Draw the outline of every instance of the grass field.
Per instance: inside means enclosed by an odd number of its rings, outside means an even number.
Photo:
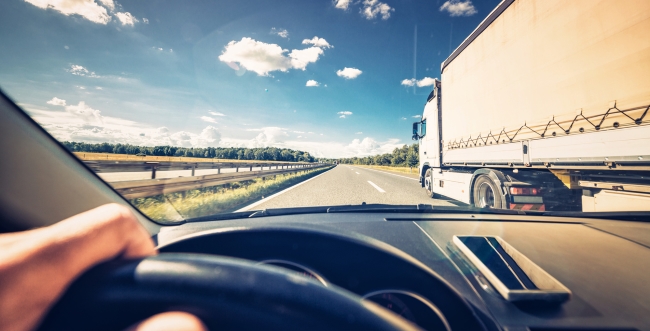
[[[287,163],[287,161],[273,161],[251,160],[221,159],[186,157],[153,156],[140,156],[124,154],[100,153],[76,152],[72,152],[80,159],[86,161],[112,160],[119,161],[159,161],[182,162],[219,162],[242,163],[256,162],[273,163]]]
[[[353,165],[355,166],[368,168],[398,173],[403,174],[411,175],[415,177],[419,177],[418,172],[419,167],[414,167],[411,169],[408,167],[393,167],[387,166],[365,165]]]
[[[132,199],[131,203],[152,219],[164,223],[178,222],[184,219],[193,218],[221,213],[231,212],[247,204],[317,175],[329,169],[330,168],[309,170],[302,172],[279,175],[265,179],[259,179],[199,189],[144,198]]]

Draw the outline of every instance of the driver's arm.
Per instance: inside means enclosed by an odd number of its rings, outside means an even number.
[[[138,223],[137,219],[128,208],[115,204],[108,204],[74,216],[48,227],[18,233],[0,234],[0,330],[11,331],[26,331],[35,329],[48,310],[62,294],[75,278],[96,264],[116,258],[136,258],[157,254],[154,245],[148,234]],[[175,314],[161,314],[136,326],[136,330],[143,330],[156,325],[173,326],[175,321],[184,326],[203,326],[198,319],[188,314],[179,313]]]

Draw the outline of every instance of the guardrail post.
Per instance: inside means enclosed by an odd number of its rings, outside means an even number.
[[[253,172],[252,171],[253,166],[250,166],[249,171]]]
[[[194,164],[193,166],[192,164],[191,175],[191,176],[195,176],[195,172],[196,164]]]
[[[155,179],[156,177],[156,166],[152,166],[152,170],[151,179]]]
[[[236,172],[239,172],[239,167],[236,167]]]
[[[221,168],[217,168],[218,172],[216,173],[220,174],[221,172],[220,173]]]

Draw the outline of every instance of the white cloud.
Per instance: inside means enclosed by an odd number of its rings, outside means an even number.
[[[399,139],[390,139],[385,142],[379,142],[369,137],[367,137],[362,140],[358,139],[354,139],[351,143],[344,147],[344,153],[356,156],[363,156],[381,154],[388,153],[397,148],[402,147],[399,143]]]
[[[166,145],[186,147],[215,147],[220,145],[221,135],[215,127],[208,126],[199,133],[180,131],[173,133],[166,127],[157,128],[132,121],[114,117],[102,116],[99,111],[95,110],[81,102],[76,106],[68,106],[65,111],[55,111],[39,109],[27,108],[31,116],[51,134],[60,141],[74,141],[96,143],[103,142],[129,144],[144,146]]]
[[[287,55],[288,50],[282,49],[278,44],[269,44],[257,41],[251,38],[245,37],[238,41],[232,41],[228,43],[219,58],[220,61],[224,62],[234,69],[240,66],[256,73],[261,76],[269,76],[269,72],[276,71],[286,72],[290,69],[298,69],[305,70],[308,64],[316,62],[323,53],[322,49],[318,47],[312,47],[301,50],[293,50]]]
[[[293,68],[297,69],[306,70],[306,66],[310,63],[314,63],[318,60],[320,55],[323,54],[323,50],[318,47],[311,47],[306,49],[300,50],[292,50],[289,55],[291,59],[291,64]]]
[[[470,0],[465,1],[457,0],[448,0],[440,7],[439,11],[447,11],[452,17],[461,16],[469,16],[473,15],[477,13],[477,11]]]
[[[115,14],[115,15],[124,27],[125,26],[127,25],[134,26],[135,22],[136,23],[140,21],[128,12],[119,12]]]
[[[417,82],[417,86],[419,87],[432,86],[435,84],[435,80],[434,78],[426,77],[418,81]]]
[[[407,118],[405,117],[401,117],[401,120],[407,120]]]
[[[346,67],[342,70],[338,70],[336,73],[338,76],[343,77],[346,79],[354,79],[358,77],[358,76],[362,74],[362,71],[356,68],[350,68]]]
[[[279,36],[283,38],[288,38],[289,34],[287,30],[285,29],[277,29],[274,27],[273,27],[270,32],[271,34]]]
[[[53,9],[67,16],[72,15],[79,15],[92,22],[100,24],[106,24],[112,20],[106,9],[98,4],[93,0],[25,0],[25,1],[42,9]]]
[[[80,65],[74,65],[74,64],[68,69],[66,69],[66,71],[74,75],[88,77],[97,78],[101,77],[90,71],[84,67]]]
[[[287,132],[283,129],[278,127],[266,127],[261,129],[262,133],[261,131],[251,142],[251,147],[262,147],[271,146],[279,143],[283,143],[285,138],[289,136]]]
[[[316,157],[342,157],[363,156],[389,153],[397,147],[402,147],[398,139],[391,139],[379,142],[372,138],[356,139],[349,143],[336,142],[332,141],[310,141],[308,136],[304,135],[302,131],[289,131],[285,129],[277,127],[266,127],[259,129],[250,129],[246,131],[259,132],[256,137],[249,139],[222,138],[219,146],[226,147],[269,147],[288,148],[305,151]],[[325,139],[322,133],[313,138],[320,140]],[[289,135],[290,132],[298,134],[299,135]]]
[[[320,38],[316,36],[315,36],[311,39],[304,39],[302,42],[302,44],[310,44],[316,46],[316,47],[329,48],[333,47],[323,38]]]
[[[142,18],[143,23],[145,24],[149,24],[149,20],[146,18]]]
[[[98,86],[95,88],[98,90],[103,90],[103,88]]]
[[[257,41],[251,38],[244,37],[241,41],[233,41],[229,42],[222,53],[219,57],[220,62],[232,63],[236,66],[235,62],[249,70],[256,72],[259,76],[268,76],[270,71],[281,71],[286,72],[291,66],[290,59],[283,54],[288,51],[282,49],[279,45],[273,44],[269,44]]]
[[[113,0],[99,0],[99,1],[103,6],[107,8],[111,11],[114,11],[115,9],[115,4]]]
[[[418,87],[433,86],[435,83],[435,78],[426,77],[420,80],[416,80],[415,78],[409,79],[404,79],[401,83],[401,85],[408,86],[412,86],[417,85]]]
[[[307,87],[317,87],[321,84],[314,80],[308,80],[306,84]]]
[[[335,0],[335,8],[346,10],[347,10],[352,1],[350,0]]]
[[[49,104],[57,106],[66,106],[66,101],[58,98],[56,97],[54,97],[54,98],[48,101],[47,100],[47,104]]]
[[[213,111],[209,111],[208,113],[214,116],[225,116],[225,114],[218,112]]]
[[[377,0],[364,0],[362,4],[363,4],[363,8],[361,10],[361,14],[368,19],[373,19],[379,16],[384,20],[387,20],[390,16],[394,9],[385,3],[380,2]]]
[[[416,82],[416,79],[412,78],[414,79],[404,79],[401,83],[401,85],[408,86],[414,86]]]
[[[339,118],[346,118],[348,116],[352,115],[353,113],[349,111],[342,111],[337,113],[339,116],[340,114]]]
[[[77,105],[71,105],[65,106],[65,110],[69,113],[83,120],[84,122],[94,124],[102,124],[102,119],[101,112],[86,105],[84,101],[80,101]]]
[[[213,123],[217,123],[217,122],[214,118],[207,116],[202,116],[199,118],[203,121]]]
[[[363,134],[363,132],[356,132],[355,134],[359,135]]]
[[[421,118],[421,115],[415,115],[413,116],[411,117],[413,118]]]

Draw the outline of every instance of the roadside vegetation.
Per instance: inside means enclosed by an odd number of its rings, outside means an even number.
[[[409,174],[416,176],[418,175],[418,168],[416,167],[410,168],[412,167],[392,166],[387,166],[367,165],[355,165],[357,166],[367,168],[375,169],[379,170],[386,171],[408,175]]]
[[[413,144],[409,146],[407,144],[400,148],[395,148],[392,153],[388,153],[379,155],[363,157],[343,158],[337,160],[342,164],[363,165],[369,165],[391,167],[402,167],[413,168],[418,166],[419,162],[419,144]]]
[[[100,161],[104,160],[125,161],[147,161],[170,162],[217,162],[240,163],[249,163],[257,160],[222,159],[214,158],[181,157],[169,156],[142,156],[126,154],[100,153],[82,152],[72,152],[76,157],[84,161]],[[262,161],[265,163],[284,163],[289,161]]]
[[[72,152],[119,154],[166,157],[184,157],[237,160],[254,160],[275,161],[298,162],[314,162],[317,160],[307,152],[283,148],[268,147],[262,148],[222,148],[218,147],[196,148],[190,148],[170,146],[138,146],[126,144],[119,144],[103,143],[93,144],[81,142],[70,142],[66,141],[61,143]]]
[[[303,171],[239,182],[181,192],[167,194],[150,197],[133,199],[129,201],[141,211],[152,219],[163,223],[178,222],[186,219],[223,213],[232,212],[254,201],[268,196],[326,171],[330,168]]]

